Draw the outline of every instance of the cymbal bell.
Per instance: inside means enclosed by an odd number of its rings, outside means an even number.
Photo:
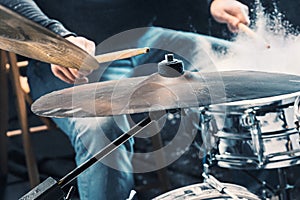
[[[98,68],[99,64],[95,58],[77,46],[47,29],[20,15],[0,5],[0,49],[12,52],[23,56],[66,67],[89,70]]]
[[[300,94],[300,76],[253,71],[234,71],[212,72],[203,73],[199,72],[186,72],[178,77],[164,77],[156,73],[150,76],[147,76],[95,83],[81,85],[46,94],[33,103],[32,107],[32,111],[38,115],[52,117],[96,117],[139,113],[180,108],[198,107],[216,104],[241,101],[247,101],[248,105],[253,100],[271,98],[284,98],[287,96],[296,96]]]

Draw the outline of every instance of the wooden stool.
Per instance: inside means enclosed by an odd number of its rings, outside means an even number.
[[[32,146],[30,136],[28,125],[25,95],[20,83],[20,78],[19,68],[17,64],[17,58],[15,54],[1,50],[1,84],[2,88],[1,95],[1,123],[0,144],[1,148],[0,157],[0,164],[2,173],[7,174],[7,164],[8,166],[7,157],[7,146],[6,142],[8,123],[8,96],[7,75],[9,74],[10,79],[16,96],[16,105],[18,117],[21,129],[23,144],[25,154],[25,158],[27,167],[30,184],[31,188],[39,184],[40,180],[37,165]]]
[[[0,178],[1,178],[5,179],[7,175],[8,170],[7,163],[7,141],[6,133],[8,129],[8,99],[7,86],[8,88],[7,80],[6,69],[4,59],[0,59],[0,84],[2,88],[1,87],[0,94]],[[2,56],[3,51],[1,52],[1,58]]]

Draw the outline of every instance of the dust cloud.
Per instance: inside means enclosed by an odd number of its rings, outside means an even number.
[[[275,8],[274,12],[270,14],[264,13],[264,9],[258,1],[255,8],[256,18],[251,23],[250,27],[259,37],[264,39],[266,42],[252,38],[242,32],[238,33],[231,46],[225,53],[215,53],[210,51],[210,56],[215,66],[218,71],[235,70],[245,70],[258,71],[282,73],[300,75],[300,37],[298,33],[289,22],[283,20],[283,14]],[[270,45],[270,49],[266,48],[266,43]]]

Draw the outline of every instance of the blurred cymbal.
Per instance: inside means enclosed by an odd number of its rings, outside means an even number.
[[[17,54],[49,63],[56,64],[61,66],[79,69],[85,69],[87,70],[99,68],[99,65],[96,59],[80,48],[70,42],[47,29],[10,10],[0,5],[0,49],[16,53]]]
[[[181,77],[169,78],[163,77],[158,74],[154,74],[150,76],[122,79],[121,80],[87,84],[53,92],[42,97],[32,104],[32,111],[39,115],[53,117],[85,117],[106,116],[147,112],[179,108],[198,107],[208,105],[226,103],[230,102],[245,101],[250,105],[252,100],[264,100],[272,98],[277,99],[282,99],[292,96],[296,96],[300,94],[300,76],[273,73],[249,71],[231,71],[202,73],[198,72],[190,72],[186,71]]]

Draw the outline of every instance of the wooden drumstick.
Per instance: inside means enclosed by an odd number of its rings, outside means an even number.
[[[128,58],[142,54],[148,53],[150,49],[151,48],[146,47],[144,48],[128,49],[114,52],[103,54],[95,56],[96,60],[100,63],[110,62],[113,61]]]
[[[242,23],[239,23],[238,25],[239,31],[242,31],[243,32],[250,37],[260,42],[263,42],[265,45],[268,50],[270,48],[270,44],[261,36],[260,36],[252,30],[246,25]]]

